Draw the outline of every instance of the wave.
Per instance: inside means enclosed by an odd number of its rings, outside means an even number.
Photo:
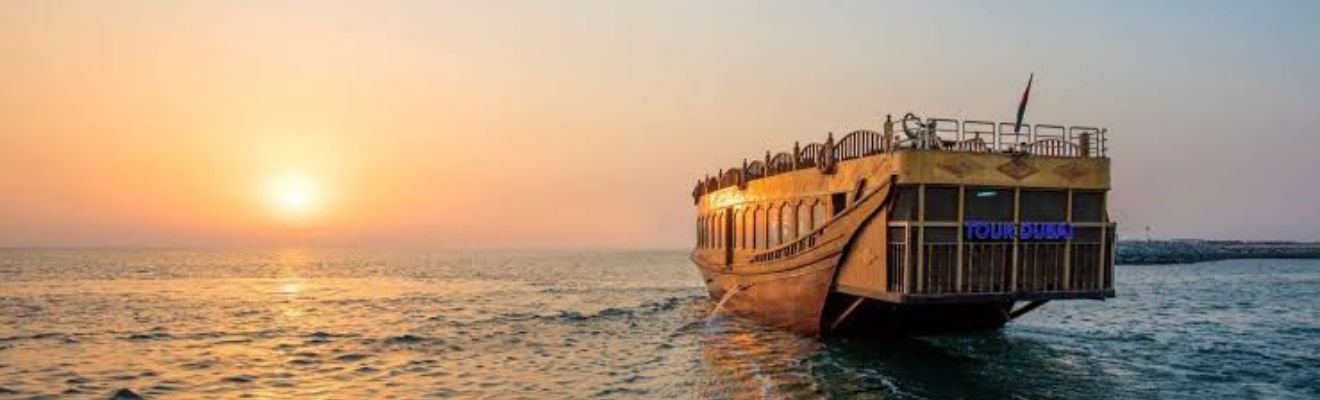
[[[476,322],[492,322],[497,323],[536,320],[551,322],[571,322],[575,323],[584,321],[625,318],[634,318],[672,311],[682,305],[704,298],[704,296],[671,296],[658,301],[644,303],[630,307],[609,307],[601,309],[593,313],[585,313],[574,310],[562,310],[549,314],[535,314],[523,312],[514,312],[502,314],[490,319]]]

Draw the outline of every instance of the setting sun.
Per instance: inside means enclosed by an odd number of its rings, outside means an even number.
[[[286,174],[274,178],[270,181],[268,191],[268,198],[271,205],[282,217],[306,218],[316,211],[320,201],[321,193],[314,181],[304,175],[294,174]]]

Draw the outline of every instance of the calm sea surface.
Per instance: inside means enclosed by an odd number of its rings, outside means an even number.
[[[1174,266],[1120,266],[1117,271],[1117,300],[1053,302],[996,333],[882,341],[803,338],[714,315],[700,279],[682,252],[396,253],[325,251],[215,252],[149,251],[4,251],[0,260],[0,398],[103,398],[116,389],[129,388],[149,398],[865,398],[888,399],[973,398],[1145,399],[1149,398],[1320,399],[1320,260],[1241,260]]]

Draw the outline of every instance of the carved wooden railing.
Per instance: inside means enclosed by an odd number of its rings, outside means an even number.
[[[745,172],[744,176],[746,181],[757,179],[767,176],[766,173],[766,167],[764,163],[760,161],[755,161],[750,164],[747,164],[744,168]]]
[[[812,143],[800,149],[798,156],[798,164],[799,168],[803,168],[818,167],[818,159],[821,155],[824,145],[820,143]]]
[[[730,168],[720,174],[719,178],[720,188],[732,186],[741,185],[743,181],[743,176],[741,172],[738,168]]]
[[[707,177],[699,180],[693,192],[694,202],[706,193],[732,186],[744,187],[750,181],[802,169],[815,168],[825,173],[832,173],[834,163],[890,152],[900,149],[915,149],[980,153],[1007,152],[1053,157],[1107,157],[1107,130],[1103,128],[1041,124],[1036,125],[986,121],[939,118],[928,118],[924,122],[918,119],[907,119],[900,121],[886,120],[884,133],[867,130],[857,130],[849,133],[835,143],[832,132],[824,143],[811,143],[804,147],[795,144],[793,150],[776,154],[766,153],[764,159],[750,162],[744,161],[743,166],[720,171],[715,177]]]
[[[795,155],[787,152],[777,154],[769,160],[767,164],[769,167],[768,175],[775,175],[796,170]]]
[[[857,130],[846,135],[840,140],[836,146],[835,156],[840,160],[848,160],[883,153],[886,149],[882,134],[873,131],[865,130]]]

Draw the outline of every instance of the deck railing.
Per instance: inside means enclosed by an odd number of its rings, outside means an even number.
[[[742,166],[720,171],[715,177],[708,176],[700,180],[693,192],[694,202],[706,193],[732,186],[742,186],[753,180],[808,168],[817,168],[830,173],[836,162],[891,152],[900,149],[919,149],[960,152],[1025,154],[1054,157],[1107,157],[1108,132],[1105,128],[1043,124],[1017,124],[1010,122],[998,122],[941,118],[917,119],[910,117],[900,120],[887,119],[882,132],[859,130],[848,133],[836,142],[831,132],[824,143],[796,144],[791,151],[774,154],[767,152],[762,160],[744,161]]]

